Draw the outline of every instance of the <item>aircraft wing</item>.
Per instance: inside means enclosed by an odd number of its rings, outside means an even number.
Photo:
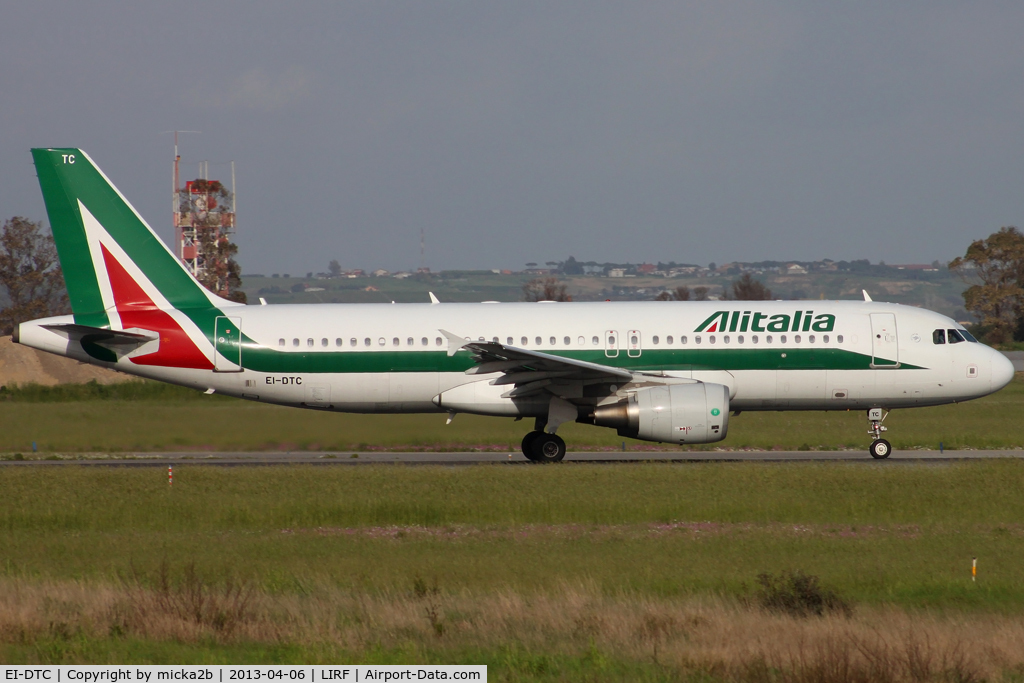
[[[493,385],[513,385],[512,389],[504,395],[509,398],[545,391],[550,385],[563,383],[630,382],[634,375],[627,370],[507,345],[492,341],[473,341],[444,330],[439,330],[449,340],[448,355],[452,356],[459,351],[466,350],[470,353],[475,366],[467,370],[466,374],[487,374],[501,372],[502,376],[492,381]]]

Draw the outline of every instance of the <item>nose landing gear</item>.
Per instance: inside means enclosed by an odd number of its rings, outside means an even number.
[[[891,444],[886,440],[881,438],[881,434],[888,429],[880,423],[884,420],[888,413],[883,414],[882,408],[873,408],[868,410],[868,418],[871,424],[868,432],[874,439],[869,449],[870,454],[876,459],[885,459],[891,454],[892,450]]]

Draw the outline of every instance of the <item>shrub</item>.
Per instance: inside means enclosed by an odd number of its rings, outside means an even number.
[[[784,571],[777,577],[768,573],[760,573],[756,579],[759,586],[756,595],[757,603],[767,611],[781,613],[801,617],[822,616],[826,613],[838,613],[848,617],[852,612],[852,606],[832,590],[821,586],[817,577],[798,571]]]

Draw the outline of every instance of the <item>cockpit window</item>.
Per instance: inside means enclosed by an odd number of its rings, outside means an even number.
[[[947,332],[948,340],[950,344],[960,343],[965,341],[965,340],[960,331],[955,329],[948,329]]]
[[[946,344],[945,330],[943,329],[937,329],[933,331],[933,344]]]
[[[978,343],[978,340],[971,335],[968,331],[964,329],[960,329],[959,332],[968,342]]]

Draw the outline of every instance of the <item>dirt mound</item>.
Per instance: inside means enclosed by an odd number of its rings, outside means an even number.
[[[30,383],[45,385],[84,383],[94,380],[102,384],[108,384],[126,381],[133,377],[118,372],[82,363],[75,360],[39,351],[23,345],[13,343],[10,336],[0,338],[0,386],[15,384],[23,385]]]

